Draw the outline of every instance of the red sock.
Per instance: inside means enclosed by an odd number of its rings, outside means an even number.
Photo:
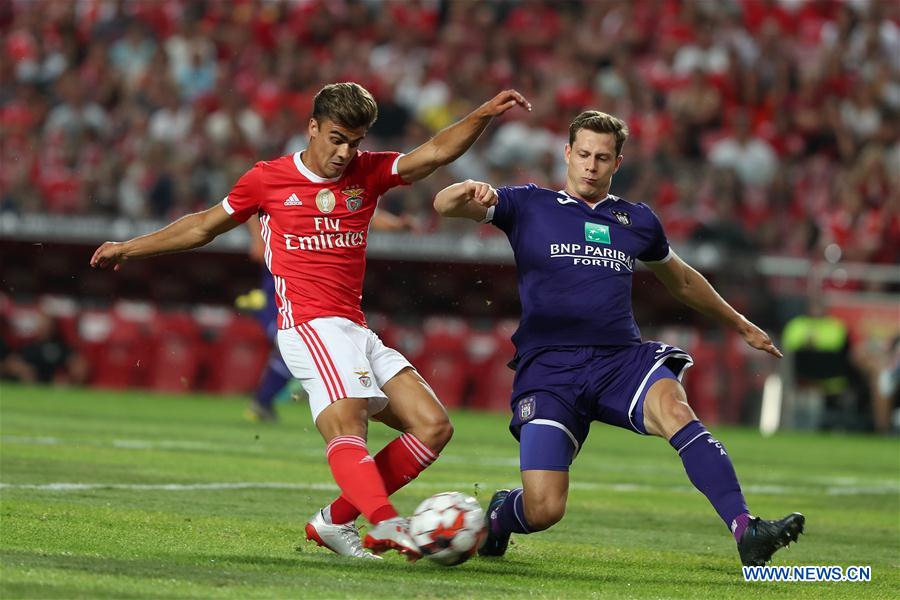
[[[326,455],[334,478],[344,495],[374,524],[386,519],[396,517],[397,513],[388,499],[384,483],[374,461],[368,452],[365,440],[360,436],[337,436],[327,444]]]
[[[388,496],[393,493],[417,477],[422,471],[433,463],[439,457],[435,453],[413,435],[406,433],[395,439],[387,445],[376,455],[374,460],[385,486]],[[330,505],[330,515],[333,523],[346,523],[354,520],[361,514],[355,503],[345,492]]]

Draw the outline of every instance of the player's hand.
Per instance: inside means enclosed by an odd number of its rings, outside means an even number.
[[[515,90],[511,89],[502,91],[493,98],[481,106],[479,110],[485,115],[489,117],[495,117],[501,115],[510,109],[518,105],[531,112],[532,107],[522,94]]]
[[[754,324],[748,321],[744,325],[740,330],[740,334],[751,347],[764,351],[778,358],[782,358],[783,354],[774,344],[765,332]]]
[[[118,271],[127,260],[125,252],[125,244],[120,242],[113,242],[107,241],[102,244],[94,253],[90,261],[90,266],[94,268],[99,268],[103,269],[112,266],[114,271]]]
[[[470,180],[465,181],[466,200],[474,202],[482,206],[487,207],[495,206],[498,202],[498,196],[496,190],[489,184],[482,182]]]

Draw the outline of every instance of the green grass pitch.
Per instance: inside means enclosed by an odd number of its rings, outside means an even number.
[[[691,487],[674,452],[666,443],[597,424],[571,472],[573,482],[566,518],[550,532],[516,537],[505,559],[476,559],[456,568],[443,568],[424,560],[411,565],[393,553],[378,563],[345,560],[302,540],[305,521],[335,495],[320,439],[303,405],[281,406],[282,422],[273,426],[242,421],[243,399],[25,387],[3,383],[0,392],[0,588],[1,598],[396,598],[641,597],[664,598],[895,598],[900,596],[900,446],[897,439],[845,435],[783,434],[767,439],[748,429],[712,428],[733,459],[753,512],[771,519],[796,510],[807,514],[807,531],[798,544],[776,554],[774,564],[815,565],[872,565],[871,583],[744,583],[733,540],[705,499]],[[408,513],[426,496],[451,489],[475,494],[484,506],[494,489],[517,484],[517,447],[506,431],[506,415],[453,412],[456,435],[435,466],[394,497],[399,511]],[[371,448],[379,448],[392,434],[375,423],[370,433]]]

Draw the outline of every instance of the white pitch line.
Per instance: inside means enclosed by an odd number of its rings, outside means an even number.
[[[335,491],[339,488],[335,484],[319,483],[308,484],[280,482],[227,482],[183,484],[170,483],[166,484],[133,484],[99,483],[58,482],[42,484],[20,484],[0,483],[0,489],[29,489],[47,491],[59,491],[63,492],[93,490],[138,490],[145,491],[149,490],[170,491],[219,490],[270,489],[281,489],[314,491]]]
[[[177,483],[145,484],[58,482],[53,483],[29,484],[0,483],[0,489],[27,489],[58,492],[101,490],[178,491],[217,490],[242,490],[265,489],[319,491],[337,491],[338,487],[332,483],[251,482]],[[662,486],[626,483],[571,482],[572,490],[595,491],[604,491],[620,493],[668,492],[673,493],[693,493],[697,491],[692,486]],[[897,486],[848,486],[846,487],[829,487],[823,490],[826,495],[898,495]],[[802,495],[822,491],[804,488],[784,486],[745,486],[745,491],[752,494],[769,495]],[[472,482],[418,482],[416,488],[441,491],[450,490],[468,490],[475,486],[485,489],[491,489],[483,484]],[[516,482],[505,482],[500,486],[515,487]]]
[[[759,484],[743,486],[744,492],[763,495],[799,495],[813,493],[835,496],[874,495],[900,495],[900,483],[895,480],[875,479],[868,480],[858,477],[833,476],[802,479],[793,486]],[[0,442],[32,445],[87,445],[95,447],[109,447],[126,450],[154,450],[234,451],[250,453],[268,452],[266,448],[254,445],[215,444],[185,440],[166,440],[118,439],[107,442],[67,439],[48,436],[18,436],[2,435]],[[86,483],[18,484],[0,484],[0,488],[41,489],[51,491],[68,491],[92,489],[123,489],[172,491],[206,489],[210,490],[251,489],[338,490],[335,484],[263,483],[234,483],[184,484],[108,484]],[[623,493],[665,491],[679,493],[693,492],[694,488],[687,485],[672,485],[666,486],[630,483],[601,483],[572,481],[572,489],[607,491]],[[478,464],[484,466],[518,467],[517,458],[478,458]],[[420,483],[416,485],[430,489],[470,489],[474,482],[436,484]],[[471,463],[471,458],[450,455],[441,457],[443,463]],[[295,449],[296,454],[318,455],[319,451]],[[505,487],[516,487],[520,482],[510,482]]]
[[[241,452],[258,453],[266,452],[265,448],[255,445],[243,445],[215,444],[211,443],[185,440],[169,440],[117,439],[106,441],[67,439],[52,437],[6,436],[0,436],[0,442],[27,445],[66,445],[100,447],[130,450],[174,450],[207,451],[237,450]]]

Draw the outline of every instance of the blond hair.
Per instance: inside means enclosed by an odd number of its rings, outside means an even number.
[[[582,129],[587,129],[599,133],[609,133],[614,135],[616,143],[616,156],[621,155],[623,146],[629,134],[628,126],[623,120],[609,114],[594,110],[581,112],[572,122],[569,129],[569,143],[570,147],[574,143],[577,132]]]

